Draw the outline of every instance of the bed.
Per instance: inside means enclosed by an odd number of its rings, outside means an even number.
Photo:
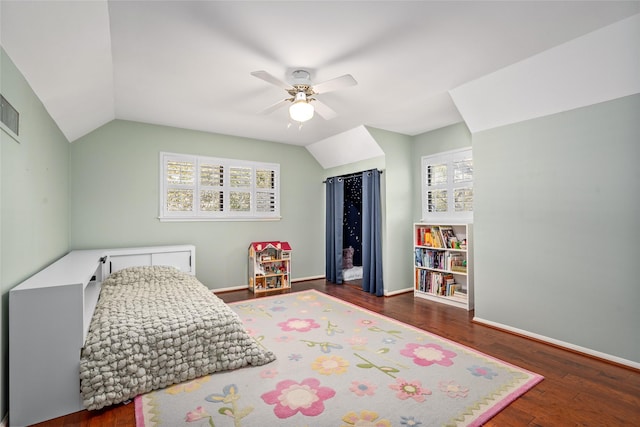
[[[363,267],[361,266],[351,266],[353,267],[347,269],[343,269],[343,280],[346,281],[351,281],[361,279],[363,278]]]
[[[267,363],[275,357],[250,338],[224,303],[195,278],[195,248],[192,244],[130,248],[73,250],[9,291],[9,427],[30,425],[88,408],[95,409],[127,400],[140,393],[220,370]],[[137,320],[129,314],[130,309],[139,311]],[[109,331],[116,332],[117,336],[108,336]]]
[[[247,332],[237,315],[221,300],[193,276],[167,266],[128,267],[111,275],[102,285],[100,297],[91,322],[86,342],[81,354],[80,368],[81,390],[84,406],[91,410],[118,403],[150,391],[219,371],[241,368],[249,365],[258,366],[274,361],[275,355],[261,347]]]

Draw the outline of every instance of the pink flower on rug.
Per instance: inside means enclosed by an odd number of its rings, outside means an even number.
[[[276,377],[279,373],[277,370],[273,369],[266,369],[260,372],[261,379],[262,378],[272,378]]]
[[[194,410],[187,413],[185,417],[186,422],[192,422],[211,417],[203,408],[201,405]]]
[[[197,390],[202,386],[200,385],[210,381],[211,377],[209,376],[204,376],[188,382],[176,384],[169,387],[165,389],[166,394],[176,395],[182,393],[189,393]]]
[[[425,388],[422,388],[420,381],[408,381],[401,378],[396,379],[396,384],[389,385],[389,389],[390,388],[397,391],[396,395],[399,399],[404,400],[411,398],[417,402],[422,402],[426,399],[424,395],[430,395],[433,393],[431,391]]]
[[[296,298],[300,301],[315,301],[317,298],[317,296],[312,294],[305,294],[301,295],[298,295]]]
[[[362,327],[368,328],[369,327],[377,325],[375,324],[377,323],[375,319],[361,319],[357,321],[357,324]]]
[[[319,356],[312,362],[311,367],[314,370],[323,375],[342,374],[346,372],[349,365],[349,362],[345,359],[339,356]]]
[[[290,331],[307,332],[314,328],[318,328],[321,326],[312,319],[307,319],[291,318],[284,322],[278,323],[278,326],[284,331]]]
[[[469,389],[462,386],[453,381],[439,381],[439,387],[440,391],[444,392],[448,397],[453,398],[462,398],[467,397],[468,393],[469,393]]]
[[[348,389],[357,395],[361,397],[367,395],[371,396],[374,395],[377,388],[377,386],[366,381],[352,381],[352,386]]]
[[[303,415],[308,416],[316,416],[324,412],[324,401],[335,396],[336,392],[332,388],[320,386],[320,382],[314,378],[307,378],[300,383],[290,380],[285,380],[278,383],[275,390],[270,391],[261,395],[264,402],[270,405],[275,405],[274,410],[274,414],[281,419],[288,418],[299,412]]]
[[[400,351],[401,354],[408,357],[413,358],[414,363],[421,366],[429,366],[435,363],[444,366],[451,366],[454,362],[450,359],[458,355],[456,353],[442,348],[442,347],[436,344],[421,344],[409,343],[404,349]]]
[[[475,376],[483,377],[487,379],[493,379],[493,377],[498,375],[498,373],[493,371],[490,367],[480,366],[474,365],[466,369],[468,370]]]
[[[379,416],[378,413],[372,411],[362,410],[358,415],[355,411],[350,412],[343,416],[342,420],[349,426],[384,427],[391,427],[392,425],[390,421],[385,419],[378,419]]]
[[[349,345],[354,346],[364,346],[368,343],[368,339],[367,337],[359,336],[352,336],[348,341]]]
[[[280,335],[282,336],[275,337],[274,340],[279,343],[287,343],[295,340],[295,338],[293,336],[289,335]]]

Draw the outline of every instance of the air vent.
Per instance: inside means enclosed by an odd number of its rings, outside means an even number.
[[[3,97],[5,96],[0,95],[1,100],[0,107],[0,121],[11,131],[17,136],[19,135],[19,114],[17,110]]]

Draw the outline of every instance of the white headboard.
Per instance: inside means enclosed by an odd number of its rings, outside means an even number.
[[[105,250],[103,259],[102,276],[101,281],[105,280],[110,274],[128,267],[137,266],[148,266],[163,265],[175,267],[184,272],[195,276],[195,245],[175,245],[173,246],[166,246],[146,247]]]

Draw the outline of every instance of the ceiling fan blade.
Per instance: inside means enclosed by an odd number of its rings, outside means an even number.
[[[292,86],[277,78],[271,74],[263,70],[251,72],[251,75],[263,80],[274,85],[282,88],[288,91]]]
[[[264,115],[269,114],[291,102],[291,99],[283,99],[259,112],[259,114],[260,114]]]
[[[313,91],[317,94],[321,94],[343,88],[357,85],[357,81],[349,74],[347,74],[340,77],[335,78],[318,84],[313,85]]]
[[[322,102],[314,98],[313,103],[315,110],[316,113],[326,120],[330,120],[336,117],[337,113],[332,109]]]

